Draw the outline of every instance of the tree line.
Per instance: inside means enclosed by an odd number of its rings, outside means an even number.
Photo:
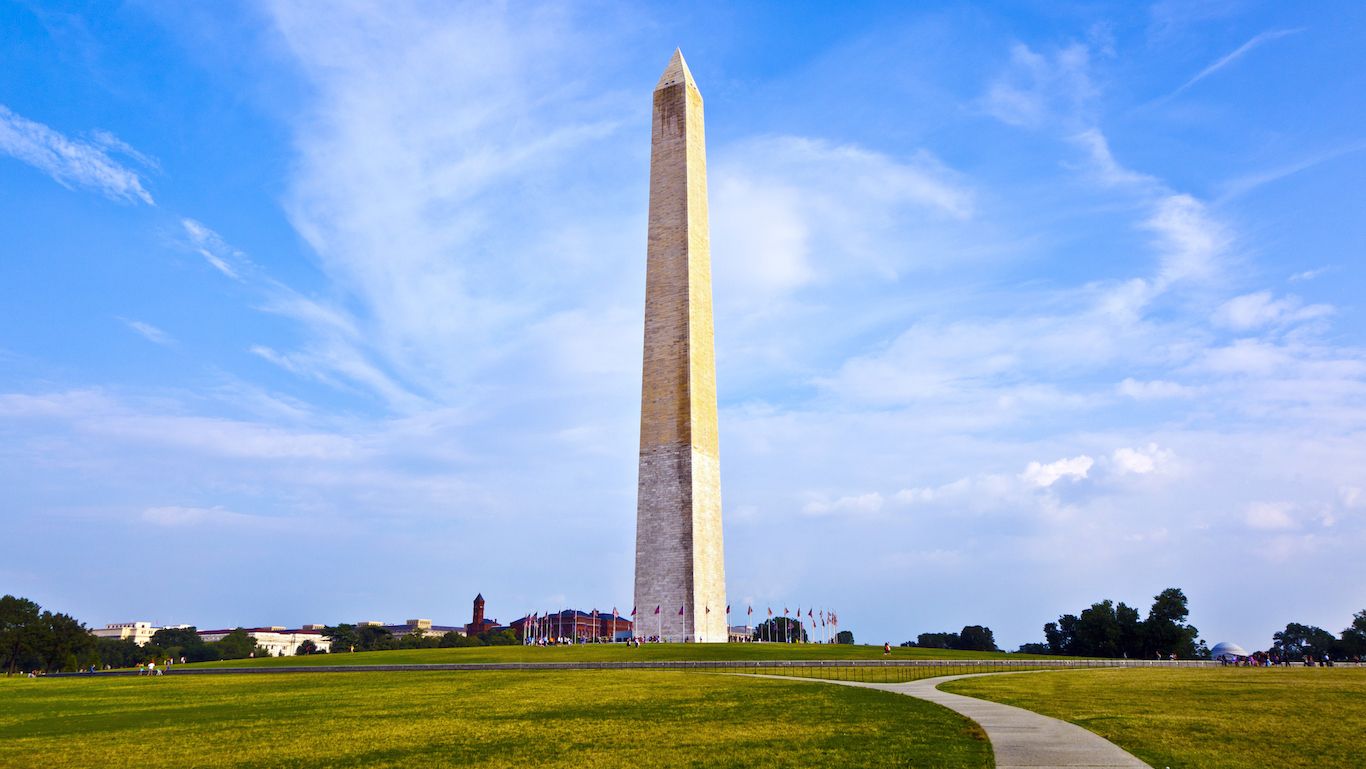
[[[83,624],[66,614],[47,611],[31,600],[7,595],[0,597],[0,658],[8,676],[17,671],[46,670],[74,669],[88,658],[95,641]]]
[[[206,644],[194,628],[163,628],[155,632],[148,643],[140,646],[132,639],[97,638],[79,621],[67,614],[47,611],[29,599],[6,595],[0,598],[0,662],[9,676],[17,671],[70,672],[91,668],[125,668],[156,660],[173,659],[194,662],[244,658],[265,652],[244,629],[238,628],[219,641]]]
[[[1078,615],[1064,614],[1058,620],[1044,624],[1045,643],[1027,643],[1018,650],[1024,653],[1089,657],[1148,659],[1169,658],[1172,654],[1185,659],[1208,659],[1209,651],[1196,628],[1186,622],[1188,615],[1187,598],[1179,588],[1169,588],[1155,596],[1146,618],[1142,618],[1138,610],[1121,602],[1117,604],[1108,599],[1092,605]]]
[[[330,640],[332,653],[341,653],[406,649],[466,647],[515,645],[519,643],[514,632],[508,629],[484,631],[469,637],[452,631],[439,635],[429,634],[422,628],[417,628],[402,637],[396,637],[384,627],[341,623],[336,626],[326,626],[321,633]]]
[[[1340,660],[1366,657],[1366,609],[1353,615],[1352,623],[1337,638],[1330,632],[1321,628],[1297,623],[1288,623],[1285,630],[1274,633],[1271,651],[1285,658],[1296,659],[1308,656],[1320,660],[1325,658]]]
[[[958,633],[947,632],[939,633],[920,633],[916,640],[903,642],[899,646],[932,649],[975,651],[1000,651],[995,644],[993,632],[987,626],[966,626]]]

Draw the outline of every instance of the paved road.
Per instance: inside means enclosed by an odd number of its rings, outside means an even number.
[[[1012,675],[1024,673],[995,673],[937,677],[905,683],[884,684],[843,681],[821,681],[901,693],[936,703],[955,711],[979,724],[986,733],[992,745],[997,769],[1092,768],[1152,769],[1148,765],[1110,742],[1076,725],[1019,708],[940,691],[935,687],[944,682],[980,675]]]

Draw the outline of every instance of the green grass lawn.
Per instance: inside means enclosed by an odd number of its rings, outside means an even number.
[[[924,659],[1051,659],[1029,655],[973,652],[894,647],[890,656],[884,656],[882,646],[826,644],[642,644],[638,649],[622,644],[592,644],[576,646],[548,647],[513,646],[403,650],[251,659],[199,664],[204,667],[381,664],[513,663],[536,662],[793,660]]]
[[[1017,706],[1075,723],[1109,739],[1158,769],[1261,769],[1287,767],[1366,767],[1366,668],[1207,668],[1106,670],[995,676],[950,682],[941,686],[942,690]]]
[[[943,708],[905,696],[850,687],[670,671],[501,671],[468,673],[386,673],[0,679],[0,767],[204,767],[571,766],[638,767],[687,766],[837,766],[992,767],[991,748],[974,724]]]

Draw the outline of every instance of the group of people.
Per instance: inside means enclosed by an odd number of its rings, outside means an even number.
[[[1307,667],[1334,667],[1334,661],[1327,655],[1303,654],[1298,661],[1288,656],[1273,652],[1256,652],[1248,656],[1239,656],[1233,659],[1225,657],[1219,659],[1224,666],[1247,666],[1258,667],[1281,666],[1293,666],[1298,662]],[[1361,658],[1357,656],[1340,661],[1360,666]]]
[[[138,672],[139,675],[161,675],[175,662],[174,658],[167,658],[163,660],[161,667],[158,667],[158,662],[154,660],[144,663],[139,663]],[[179,660],[179,664],[184,664],[186,659],[183,655]]]

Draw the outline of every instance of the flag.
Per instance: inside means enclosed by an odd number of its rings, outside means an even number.
[[[784,609],[784,613],[783,611],[784,616],[787,616],[789,614],[789,610],[785,605]]]
[[[706,605],[705,609],[705,613],[709,614],[710,612],[709,605]]]
[[[753,609],[752,605],[748,607],[747,616],[752,615],[753,611]]]
[[[634,605],[633,608],[630,615],[634,617],[636,614],[636,608]]]
[[[731,612],[731,606],[728,604],[726,608],[726,613],[729,615]]]
[[[680,605],[680,611],[679,609],[678,615],[682,616],[684,613],[685,605]]]
[[[770,606],[768,609],[768,616],[772,617],[773,616],[773,612]]]
[[[808,613],[808,617],[809,619],[813,618],[812,612],[809,607]]]
[[[657,605],[656,610],[655,608],[654,614],[658,615],[660,612],[661,606]]]

